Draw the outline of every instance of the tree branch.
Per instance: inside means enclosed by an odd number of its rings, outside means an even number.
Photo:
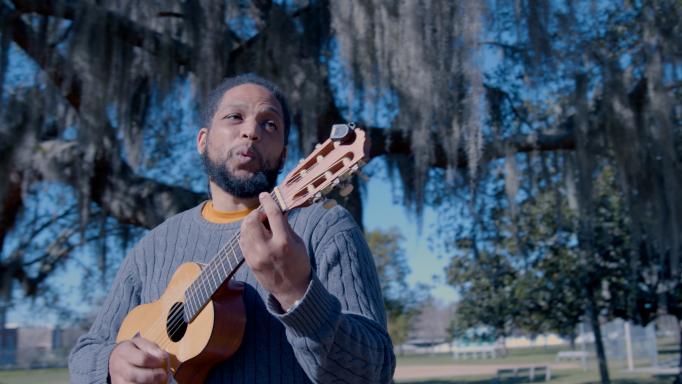
[[[12,27],[12,38],[24,51],[30,57],[41,67],[63,93],[65,97],[76,110],[80,110],[80,96],[82,91],[81,84],[77,79],[75,75],[69,78],[65,70],[66,66],[64,58],[52,47],[45,47],[40,50],[41,45],[38,37],[32,27],[19,18],[10,23]],[[7,12],[8,8],[4,4],[0,2],[0,13]]]
[[[169,43],[173,48],[174,58],[177,64],[191,70],[192,58],[192,48],[175,39],[169,38],[161,33],[146,28],[116,13],[97,6],[88,5],[92,11],[103,13],[107,24],[115,26],[116,34],[132,45],[142,47],[152,55],[159,55]],[[31,12],[39,14],[73,20],[77,17],[78,1],[74,0],[61,1],[57,0],[12,0],[16,8],[24,12]]]
[[[106,130],[111,142],[110,148],[102,148],[95,162],[95,171],[89,181],[91,198],[109,215],[122,222],[151,229],[173,215],[195,206],[204,199],[203,195],[183,188],[171,186],[136,175],[127,163],[120,157],[113,128],[109,126]],[[69,71],[65,61],[55,48],[45,47],[39,52],[34,48],[38,46],[38,39],[32,28],[19,18],[12,23],[14,40],[27,52],[65,94],[68,101],[76,110],[80,110],[81,94],[80,80],[75,72]],[[79,180],[74,179],[75,171],[84,155],[74,142],[57,141],[46,141],[40,146],[45,152],[36,154],[35,164],[45,179],[59,181],[76,188],[80,187]],[[71,73],[70,86],[65,87],[67,73]],[[0,2],[0,11],[4,11],[4,5]]]
[[[195,193],[184,188],[171,186],[136,175],[117,153],[107,153],[97,156],[94,175],[89,182],[92,198],[106,214],[121,222],[148,228],[152,228],[171,216],[194,206],[204,199],[203,194]],[[55,83],[64,90],[68,101],[78,110],[80,105],[81,89],[77,74],[67,78],[64,59],[52,47],[43,47],[42,52],[36,52],[37,37],[31,26],[17,18],[12,24],[15,40],[46,72]],[[69,171],[79,162],[83,155],[74,143],[56,140],[43,142],[35,163],[47,179],[57,180],[76,187],[78,182]],[[515,147],[518,153],[539,150],[572,149],[575,145],[572,132],[567,134],[529,136],[519,135],[489,145],[484,151],[483,160],[488,161],[506,156],[508,146]],[[370,134],[374,144],[370,154],[372,158],[387,154],[401,154],[408,155],[412,153],[410,140],[399,132],[382,129],[371,129]],[[75,18],[76,0],[71,0],[61,4],[54,0],[39,2],[27,0],[13,0],[18,9],[68,18]],[[141,45],[144,37],[151,34],[156,42],[160,43],[164,37],[159,33],[147,30],[128,20],[121,20],[120,16],[112,12],[101,10],[118,25],[125,34],[132,37],[128,43]],[[436,146],[435,161],[431,166],[445,168],[449,163],[442,146]],[[231,61],[254,45],[259,37],[255,37],[231,53]],[[464,150],[460,149],[457,165],[461,168],[468,166],[468,159]],[[188,58],[179,60],[189,61],[190,48],[185,46],[182,50],[187,53]],[[338,117],[338,112],[329,115]],[[262,4],[267,9],[267,1]],[[110,148],[108,152],[118,152]],[[65,84],[68,78],[71,84]]]
[[[509,148],[513,148],[518,152],[547,151],[561,149],[571,150],[575,148],[575,137],[572,130],[565,133],[528,135],[518,134],[503,140],[490,143],[484,149],[481,161],[487,162],[507,156]],[[373,158],[384,155],[392,155],[399,154],[412,155],[411,143],[410,139],[403,136],[402,132],[378,128],[369,129],[372,145],[369,156]],[[448,167],[448,159],[442,146],[437,145],[435,149],[435,160],[432,167],[444,168]],[[460,147],[457,162],[458,168],[466,168],[468,164],[468,157],[464,149]]]
[[[678,88],[682,88],[682,81],[675,81],[677,82],[668,83],[670,84],[665,84],[666,87],[671,90],[674,89]]]

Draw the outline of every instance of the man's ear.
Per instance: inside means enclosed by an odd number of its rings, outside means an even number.
[[[206,142],[208,138],[208,129],[206,128],[201,128],[201,129],[198,134],[197,139],[197,150],[199,154],[203,154],[204,150],[205,150]]]

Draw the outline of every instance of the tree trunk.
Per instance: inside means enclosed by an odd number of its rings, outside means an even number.
[[[678,366],[682,368],[682,322],[681,324],[682,319],[676,315],[675,316],[677,323],[678,333],[677,337],[679,348],[680,346],[679,352],[680,350],[680,360],[678,364]],[[680,381],[682,381],[682,371],[681,374]]]
[[[587,314],[593,329],[597,354],[599,370],[602,384],[610,384],[607,362],[604,349],[598,316],[596,309],[596,305],[591,287],[586,289],[588,294],[587,303]]]
[[[576,349],[575,343],[576,335],[575,337],[575,332],[574,332],[569,335],[570,339],[570,346],[572,351],[575,351]]]
[[[508,353],[507,347],[506,344],[506,337],[504,336],[502,336],[502,354],[501,352],[502,357],[507,357]]]
[[[677,367],[681,367],[680,372],[677,377],[673,383],[678,383],[676,384],[682,383],[682,326],[681,321],[682,319],[677,315],[675,315],[676,321],[677,321],[678,335],[677,335],[680,354],[680,360]]]

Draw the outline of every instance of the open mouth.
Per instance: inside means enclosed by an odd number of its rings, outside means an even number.
[[[257,155],[255,150],[252,147],[246,146],[239,148],[236,153],[236,157],[242,164],[248,163],[257,159]]]

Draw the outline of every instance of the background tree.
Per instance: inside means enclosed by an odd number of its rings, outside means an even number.
[[[431,356],[435,356],[437,349],[437,345],[447,342],[451,342],[453,338],[451,325],[453,316],[455,312],[456,304],[454,303],[445,304],[441,300],[433,298],[429,298],[421,301],[419,307],[419,312],[415,317],[410,327],[409,334],[411,340],[419,340],[420,344],[430,344],[431,348]]]
[[[428,287],[421,285],[411,288],[406,279],[410,271],[405,254],[405,252],[400,243],[405,239],[396,226],[388,230],[375,229],[364,234],[372,253],[379,277],[383,300],[387,312],[388,330],[393,342],[394,346],[399,346],[402,355],[402,345],[407,341],[408,333],[413,325],[415,317],[419,315],[425,302],[430,302]]]
[[[500,355],[507,356],[505,339],[513,332],[522,312],[523,305],[516,289],[518,282],[518,274],[506,258],[497,250],[478,250],[470,240],[464,239],[458,245],[458,249],[468,252],[453,256],[449,265],[446,269],[447,282],[458,288],[461,298],[457,306],[451,330],[455,338],[471,338],[484,341],[494,341],[501,340],[502,350]]]

